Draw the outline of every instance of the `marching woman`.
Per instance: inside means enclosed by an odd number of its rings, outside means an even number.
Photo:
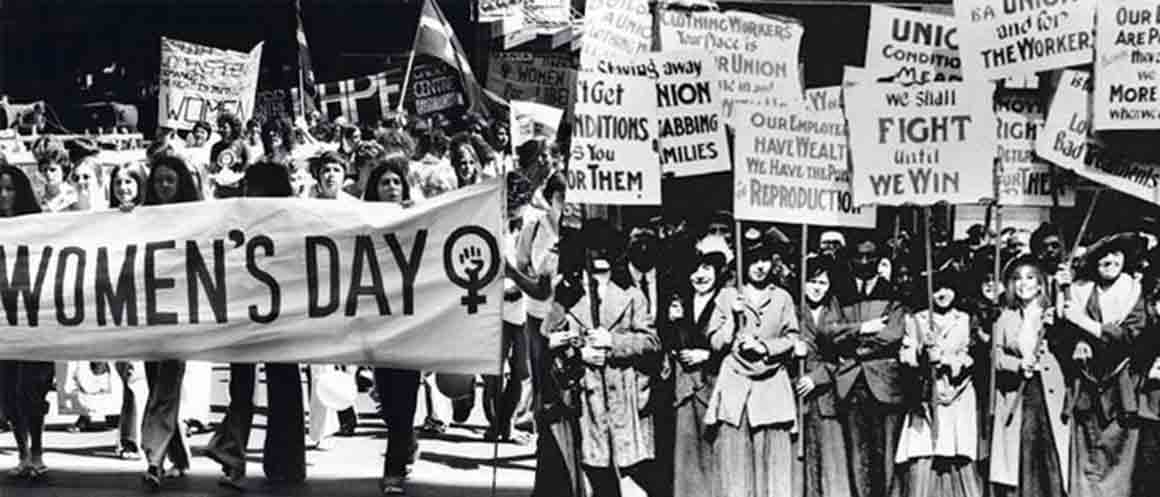
[[[1070,295],[1062,295],[1062,329],[1075,344],[1070,368],[1077,377],[1070,393],[1071,432],[1072,436],[1069,495],[1075,497],[1126,497],[1130,495],[1132,474],[1139,433],[1134,418],[1137,412],[1137,377],[1130,365],[1134,343],[1144,329],[1146,316],[1140,283],[1124,270],[1132,266],[1135,236],[1130,235],[1112,235],[1093,244],[1086,254],[1076,282],[1070,286]],[[1062,271],[1057,280],[1062,286],[1071,282],[1068,271]]]
[[[837,409],[838,401],[834,384],[834,375],[838,368],[838,356],[834,345],[822,331],[826,323],[841,320],[841,313],[833,287],[831,276],[834,261],[831,257],[823,255],[808,258],[805,271],[805,307],[798,311],[802,329],[802,338],[807,347],[806,374],[797,380],[796,391],[803,400],[803,455],[804,497],[836,497],[851,495],[847,449]]]
[[[920,376],[935,376],[926,380],[934,383],[929,409],[924,401],[920,409],[912,409],[904,420],[895,462],[901,465],[896,477],[895,495],[911,497],[983,497],[975,464],[978,438],[976,396],[973,384],[971,348],[972,326],[970,315],[959,309],[955,281],[962,273],[945,271],[933,275],[933,297],[928,308],[908,316],[905,321],[906,329],[899,354],[901,364],[917,369]]]
[[[788,369],[797,348],[799,327],[793,299],[787,291],[772,284],[775,247],[756,230],[749,230],[744,241],[744,284],[731,309],[737,318],[737,329],[722,329],[709,337],[714,350],[726,353],[707,410],[706,423],[719,429],[716,449],[722,495],[726,497],[792,497],[795,482],[793,477],[794,453],[790,434],[796,430],[795,394]]]
[[[146,361],[145,368],[149,391],[142,424],[142,443],[148,465],[143,481],[148,489],[159,490],[163,478],[183,478],[190,465],[188,448],[179,418],[182,384],[186,362],[179,360]],[[149,206],[200,201],[201,196],[194,179],[182,158],[171,155],[162,155],[154,158],[147,183],[144,205]],[[175,467],[163,472],[164,463],[167,455]]]
[[[725,285],[725,273],[733,257],[732,251],[721,237],[709,236],[696,245],[698,262],[689,277],[690,289],[677,294],[668,310],[670,327],[665,337],[665,349],[672,352],[676,364],[673,368],[674,388],[675,430],[673,434],[673,496],[693,495],[711,497],[716,495],[717,456],[714,451],[715,432],[703,423],[723,353],[713,351],[709,340],[710,336],[733,329],[735,325],[731,306],[736,299],[737,291]]]
[[[42,441],[45,416],[49,407],[45,398],[53,383],[54,367],[53,362],[27,361],[0,361],[0,376],[6,381],[3,387],[5,412],[11,422],[19,456],[19,464],[8,475],[17,478],[38,479],[48,471],[43,459]],[[11,166],[0,154],[0,219],[42,212],[28,178],[18,167]]]
[[[118,439],[116,446],[118,456],[127,460],[141,460],[141,422],[148,396],[148,385],[145,376],[144,363],[140,361],[118,361],[113,365],[122,383],[122,401],[119,420]],[[110,175],[109,190],[110,207],[124,211],[130,211],[143,202],[146,185],[146,174],[138,164],[129,163],[115,167]]]
[[[382,475],[379,484],[381,492],[385,495],[401,495],[406,491],[404,486],[410,465],[414,462],[418,449],[413,420],[417,404],[420,375],[418,371],[389,368],[376,368],[374,372],[375,384],[381,405],[381,413],[387,426],[388,440]],[[406,180],[408,161],[404,156],[394,156],[384,159],[378,159],[370,171],[363,199],[369,202],[380,202],[392,212],[411,205],[410,186]]]
[[[221,198],[236,197],[241,195],[240,181],[245,168],[254,159],[243,135],[244,130],[240,119],[235,113],[223,112],[218,115],[217,124],[221,139],[213,144],[210,149],[210,159],[201,184],[204,189],[205,198]]]
[[[1003,308],[993,328],[992,339],[996,341],[995,384],[990,460],[990,479],[994,497],[1063,497],[1065,492],[1070,437],[1063,415],[1065,388],[1063,374],[1053,346],[1058,338],[1047,332],[1054,318],[1046,290],[1046,278],[1035,259],[1025,256],[1010,261],[1004,277],[1006,289],[1003,295]]]

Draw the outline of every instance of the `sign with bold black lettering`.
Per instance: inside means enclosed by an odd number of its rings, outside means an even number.
[[[159,126],[189,131],[198,121],[215,122],[219,113],[229,112],[239,116],[243,122],[252,117],[262,48],[262,42],[248,53],[221,49],[163,37],[161,41],[161,61],[159,79]]]
[[[962,80],[962,72],[958,41],[958,30],[953,17],[885,6],[876,4],[871,6],[871,11],[864,68],[874,80],[888,77],[899,83],[920,83]]]
[[[1160,0],[1100,0],[1098,10],[1097,49],[1093,103],[1094,130],[1160,129]]]
[[[1003,205],[1026,206],[1053,206],[1057,200],[1059,206],[1075,206],[1075,191],[1063,180],[1069,176],[1060,170],[1053,179],[1050,164],[1035,156],[1035,145],[1044,124],[1046,109],[1038,90],[1020,90],[1002,89],[995,95],[994,108],[997,120],[997,155],[1000,167],[999,190],[999,202]],[[1053,196],[1052,191],[1053,186],[1059,186],[1059,193]]]
[[[1105,3],[1105,0],[955,0],[954,5],[964,66],[965,78],[995,80],[1009,78],[1018,78],[1038,72],[1091,63],[1095,46],[1095,11],[1097,3]]]

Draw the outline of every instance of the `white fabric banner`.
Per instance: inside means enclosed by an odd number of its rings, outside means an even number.
[[[920,83],[962,80],[962,74],[956,23],[954,17],[872,4],[871,9],[864,66],[874,80],[886,77],[894,77],[893,81],[899,83]]]
[[[1095,61],[1094,124],[1096,130],[1160,129],[1160,35],[1160,0],[1100,0],[1097,18],[1097,56]]]
[[[971,79],[995,80],[1009,78],[1021,78],[1028,74],[1090,63],[1093,59],[1095,42],[1095,6],[1108,0],[1030,1],[996,0],[954,0],[954,9],[959,29],[959,43],[964,65],[965,77]]]
[[[222,49],[163,37],[161,43],[161,56],[159,82],[159,126],[189,131],[199,121],[215,123],[217,115],[222,112],[232,112],[245,122],[253,116],[260,62],[263,44],[259,43],[248,53]]]
[[[494,373],[498,367],[502,302],[501,187],[495,181],[442,195],[405,210],[395,204],[296,199],[237,199],[137,208],[134,212],[106,211],[25,216],[0,220],[0,320],[6,327],[0,338],[0,358],[33,360],[192,359],[225,362],[359,363],[443,372]]]

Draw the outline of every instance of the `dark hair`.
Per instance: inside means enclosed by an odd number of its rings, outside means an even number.
[[[1014,289],[1014,281],[1020,269],[1026,267],[1033,270],[1040,284],[1040,294],[1038,298],[1042,307],[1046,308],[1050,306],[1050,302],[1047,295],[1047,281],[1046,276],[1038,263],[1031,256],[1023,255],[1009,262],[1004,272],[1004,286],[1003,303],[1005,307],[1012,309],[1017,309],[1021,308],[1021,303]]]
[[[1029,244],[1033,253],[1038,253],[1042,247],[1043,242],[1049,237],[1054,236],[1059,238],[1060,242],[1064,242],[1062,230],[1056,224],[1044,222],[1031,234]]]
[[[321,178],[322,168],[327,164],[336,163],[342,166],[344,172],[348,170],[348,163],[345,157],[340,153],[336,151],[327,151],[314,157],[309,160],[309,169],[310,173],[316,180]]]
[[[548,177],[544,184],[543,193],[543,198],[550,203],[555,193],[559,192],[566,195],[567,189],[567,183],[563,171],[557,171]]]
[[[150,166],[151,170],[147,182],[143,205],[160,205],[164,203],[157,198],[154,185],[158,171],[162,167],[168,168],[174,171],[178,178],[176,197],[171,203],[193,202],[202,200],[198,187],[190,170],[182,158],[174,155],[161,155],[153,158]]]
[[[277,135],[282,141],[281,147],[288,153],[293,149],[295,143],[294,134],[294,128],[286,118],[276,118],[270,119],[263,123],[261,127],[260,140],[265,148],[266,136]]]
[[[240,117],[230,112],[223,112],[218,115],[217,120],[218,125],[226,124],[230,125],[231,130],[229,136],[223,136],[222,139],[226,141],[234,141],[241,138],[244,129]]]
[[[379,197],[378,188],[378,184],[383,176],[388,173],[396,174],[399,178],[402,184],[402,193],[401,200],[408,201],[411,199],[410,188],[407,171],[409,166],[409,162],[407,158],[399,155],[394,155],[389,157],[377,159],[372,162],[372,170],[369,176],[363,196],[363,200],[375,202],[383,200]]]
[[[49,164],[57,164],[61,166],[64,178],[67,178],[71,172],[71,160],[65,148],[57,142],[55,143],[48,143],[40,150],[35,155],[38,171],[42,173]]]
[[[138,164],[132,163],[126,163],[114,167],[109,176],[108,195],[110,207],[114,208],[118,208],[122,206],[121,201],[115,193],[115,187],[117,175],[124,171],[137,183],[138,191],[134,205],[140,205],[143,201],[147,187],[147,181],[146,174]]]
[[[31,182],[27,176],[20,168],[9,165],[5,157],[0,153],[0,176],[6,175],[10,177],[16,193],[13,205],[13,216],[17,216],[29,214],[37,214],[41,212],[41,208],[32,187]]]
[[[511,140],[510,124],[506,121],[501,119],[495,121],[489,130],[486,137],[490,146],[498,153],[509,153],[511,150],[512,138]],[[507,145],[500,144],[498,139],[501,129],[507,135],[508,141]]]
[[[441,156],[447,152],[449,144],[449,140],[445,133],[439,129],[431,129],[419,135],[416,156],[417,159],[426,154],[431,154]]]
[[[207,121],[201,120],[195,123],[191,131],[194,133],[200,128],[206,130],[207,134],[212,135],[213,131],[212,127]]]
[[[551,153],[555,153],[555,146],[552,141],[545,137],[537,136],[521,144],[516,150],[518,158],[518,166],[522,171],[534,166],[540,155],[546,152]]]
[[[293,195],[293,189],[288,171],[285,166],[273,162],[263,161],[247,167],[243,180],[246,197],[289,197]]]
[[[378,137],[378,141],[388,154],[395,151],[403,152],[401,153],[409,158],[414,155],[416,146],[415,141],[407,133],[400,129],[396,128],[392,128],[383,133]]]

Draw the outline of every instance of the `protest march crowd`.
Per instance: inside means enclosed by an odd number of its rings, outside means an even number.
[[[923,14],[942,31],[961,24],[959,40],[938,34],[923,53],[886,45],[887,63],[831,94],[804,92],[796,72],[758,59],[715,62],[704,53],[630,62],[608,54],[629,51],[623,43],[582,55],[572,112],[527,136],[508,115],[390,113],[375,123],[353,123],[316,112],[297,118],[246,119],[225,111],[186,130],[159,128],[143,162],[98,167],[99,147],[88,138],[61,140],[48,133],[31,142],[34,174],[0,160],[0,217],[47,216],[70,211],[120,210],[128,217],[155,206],[187,202],[189,208],[234,197],[274,197],[381,203],[384,216],[398,216],[453,191],[494,181],[504,185],[502,372],[481,377],[488,441],[536,445],[534,495],[782,497],[1147,496],[1160,484],[1160,224],[1129,219],[1119,226],[1090,225],[1095,198],[1078,229],[1047,221],[1032,230],[1000,226],[1002,162],[1051,157],[1051,188],[1066,169],[1103,185],[1097,191],[1135,195],[1154,165],[1105,158],[1103,143],[1075,156],[1056,146],[1073,132],[1092,141],[1092,107],[1070,110],[1093,96],[1093,79],[1075,66],[1092,65],[1095,2],[957,1],[955,17]],[[116,373],[123,385],[116,442],[121,458],[145,462],[144,487],[157,492],[190,468],[189,431],[213,431],[203,454],[221,465],[220,485],[244,490],[258,364],[231,363],[227,413],[216,425],[208,421],[209,364],[182,360],[55,363],[9,360],[0,363],[3,416],[21,457],[9,476],[36,481],[43,477],[45,397],[54,388],[85,410],[95,375]],[[327,381],[348,381],[372,390],[388,432],[380,489],[385,494],[405,494],[407,475],[421,447],[416,432],[440,432],[448,423],[432,410],[416,429],[415,410],[437,390],[453,399],[452,423],[463,423],[476,403],[476,378],[386,367],[308,365],[309,405],[303,405],[301,364],[264,363],[268,412],[262,464],[267,482],[294,486],[307,480],[305,454],[355,430],[359,414],[326,401]],[[989,82],[1012,77],[1014,72],[1055,71],[1052,112],[1015,138],[1026,141],[1027,154],[1002,152],[1010,131],[997,112],[1015,105]],[[680,163],[725,164],[736,211],[703,208],[698,198],[646,202]],[[968,54],[967,34],[996,15],[990,4],[1006,6],[998,15],[1025,17],[1046,38]],[[796,46],[802,27],[785,20],[695,21],[668,12],[655,16],[668,29],[737,30]],[[958,239],[921,204],[977,202],[989,198],[988,216]],[[925,221],[906,228],[843,221],[878,204],[923,210]],[[1150,114],[1106,107],[1096,92],[1095,128],[1125,130]],[[712,66],[747,83],[722,92],[709,84],[660,88],[657,78],[722,78]],[[836,211],[814,242],[797,212]],[[593,216],[588,204],[632,204],[633,219]],[[664,108],[683,105],[709,113],[694,117],[665,114],[672,129],[651,127]],[[17,305],[2,266],[6,312]],[[593,1],[612,13],[633,14],[636,8]],[[650,157],[609,143],[641,142]],[[1085,15],[1090,22],[1075,37],[1064,32]],[[1137,103],[1120,88],[1109,95],[1114,103]],[[627,113],[656,101],[646,117]],[[81,414],[75,430],[99,422]],[[1056,136],[1045,128],[1072,119]],[[1135,24],[1115,15],[1098,23]],[[917,77],[906,86],[883,78]]]

